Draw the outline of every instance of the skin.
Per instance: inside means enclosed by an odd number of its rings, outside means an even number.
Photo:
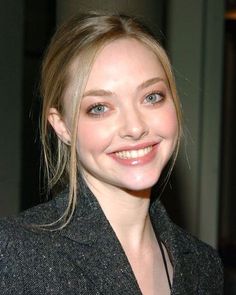
[[[78,140],[77,149],[82,168],[82,172],[88,185],[98,200],[106,216],[117,235],[129,260],[143,294],[169,294],[165,272],[160,252],[148,213],[151,189],[158,180],[163,169],[173,152],[177,141],[178,127],[175,107],[164,71],[159,61],[153,52],[138,41],[131,39],[120,39],[106,45],[98,55],[92,67],[81,105],[78,127]],[[66,142],[70,139],[70,127],[65,123],[70,121],[69,112],[66,113],[66,118],[62,118],[56,109],[51,109],[49,120],[59,137]],[[66,109],[69,109],[69,100],[66,95],[65,99]],[[73,92],[73,80],[67,90]],[[172,275],[172,267],[168,260],[168,267]]]

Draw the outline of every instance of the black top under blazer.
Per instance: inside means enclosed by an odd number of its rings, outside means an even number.
[[[137,295],[142,294],[136,280],[133,272],[121,245],[95,197],[84,183],[77,208],[72,221],[64,229],[51,232],[33,228],[31,224],[49,223],[59,218],[67,205],[67,194],[63,193],[52,201],[38,206],[24,212],[20,216],[3,218],[0,222],[0,294],[33,294],[37,295],[46,294],[77,294],[82,295],[97,294],[114,294]],[[171,222],[159,200],[155,200],[150,207],[150,214],[154,229],[168,250],[174,269],[174,274],[171,294],[188,295],[194,294],[211,295],[223,294],[223,277],[221,263],[215,250],[192,236]]]

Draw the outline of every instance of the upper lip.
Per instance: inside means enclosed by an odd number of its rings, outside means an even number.
[[[142,143],[133,145],[123,146],[118,148],[111,152],[108,153],[115,153],[125,151],[137,150],[147,148],[147,147],[156,145],[160,142],[144,142],[146,143]]]

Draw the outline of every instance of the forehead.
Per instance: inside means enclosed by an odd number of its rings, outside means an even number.
[[[98,54],[92,66],[90,74],[88,78],[87,89],[91,86],[99,86],[100,83],[111,79],[116,80],[120,80],[128,77],[143,80],[152,78],[157,76],[161,78],[166,79],[166,77],[162,66],[156,54],[149,48],[145,45],[139,41],[129,38],[131,39],[122,39],[116,40],[106,45]]]

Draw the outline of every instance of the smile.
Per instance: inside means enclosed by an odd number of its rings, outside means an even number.
[[[138,158],[143,157],[152,151],[153,147],[151,146],[149,146],[142,149],[135,150],[123,151],[116,152],[115,154],[118,158],[123,159],[134,159]]]

